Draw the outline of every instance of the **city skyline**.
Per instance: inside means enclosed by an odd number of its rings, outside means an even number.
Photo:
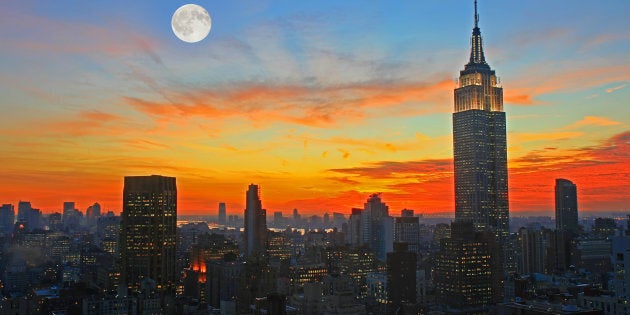
[[[122,176],[160,174],[178,178],[179,214],[215,214],[219,202],[226,202],[228,213],[241,214],[246,205],[242,193],[249,183],[260,184],[265,207],[273,212],[298,208],[301,213],[349,212],[371,194],[379,191],[394,214],[406,207],[419,213],[454,212],[451,119],[456,75],[469,56],[473,1],[449,1],[414,3],[319,2],[315,4],[242,2],[238,4],[200,2],[212,15],[213,27],[208,38],[196,45],[181,43],[170,31],[170,16],[183,1],[165,4],[141,1],[74,4],[30,1],[6,4],[0,15],[0,57],[0,113],[0,161],[3,165],[0,204],[27,201],[45,212],[59,211],[65,201],[75,201],[81,211],[98,201],[105,210],[121,211]],[[567,178],[577,184],[580,211],[628,211],[630,191],[630,113],[623,102],[630,97],[630,65],[625,58],[630,50],[630,37],[623,31],[630,26],[624,15],[630,8],[626,1],[609,1],[605,5],[579,0],[569,7],[560,3],[479,1],[486,58],[499,73],[504,90],[507,124],[510,209],[513,214],[525,211],[554,211],[554,179]]]

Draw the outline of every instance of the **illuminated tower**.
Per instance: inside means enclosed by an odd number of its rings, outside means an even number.
[[[245,256],[249,256],[256,255],[265,256],[266,252],[267,229],[266,224],[266,210],[262,208],[262,205],[259,194],[259,185],[250,184],[247,192],[246,193],[246,207],[244,217]]]
[[[503,108],[503,93],[495,73],[485,61],[480,30],[478,26],[477,2],[475,1],[474,27],[472,32],[470,60],[460,72],[459,87],[455,89],[453,121],[455,190],[455,220],[471,221],[477,231],[490,231],[503,241],[508,235],[509,220],[508,197],[506,127],[506,118]]]
[[[174,292],[179,276],[176,264],[176,239],[177,201],[176,178],[156,175],[150,176],[130,176],[124,178],[123,205],[120,238],[122,277],[123,281],[131,291],[138,291],[142,282],[146,278],[154,281],[159,291]]]

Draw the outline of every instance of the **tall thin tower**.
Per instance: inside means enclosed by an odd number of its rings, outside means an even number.
[[[460,71],[459,86],[455,89],[453,121],[456,220],[473,222],[474,228],[480,231],[491,231],[501,240],[505,239],[509,232],[508,186],[507,177],[506,117],[503,108],[503,93],[495,73],[486,62],[484,54],[477,10],[477,1],[475,1],[474,25],[472,33],[470,58],[464,69]]]
[[[262,208],[262,204],[259,194],[259,185],[250,184],[246,193],[246,207],[244,215],[245,256],[265,256],[266,252],[267,229],[266,222],[266,210]]]

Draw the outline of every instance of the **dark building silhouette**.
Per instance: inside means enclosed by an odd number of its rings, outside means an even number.
[[[387,314],[401,314],[400,310],[404,309],[406,306],[415,305],[417,300],[416,277],[417,254],[408,250],[406,243],[394,243],[394,251],[387,254],[387,258],[386,262],[387,268],[387,289],[388,297]]]
[[[508,184],[506,130],[506,117],[503,108],[503,91],[495,74],[485,60],[480,30],[478,26],[479,17],[475,0],[474,28],[472,33],[470,58],[464,70],[460,71],[459,87],[455,89],[455,102],[453,119],[455,193],[456,219],[472,221],[476,230],[487,230],[492,232],[501,240],[505,240],[509,233]]]
[[[177,199],[176,178],[154,175],[150,176],[130,176],[124,178],[123,206],[120,237],[120,246],[122,262],[122,279],[130,291],[138,291],[143,280],[149,279],[155,283],[157,290],[169,294],[173,292],[178,279],[178,272],[176,268],[176,237]]]
[[[614,236],[616,231],[619,230],[613,218],[596,218],[592,229],[592,233],[602,237]]]
[[[15,215],[14,206],[11,204],[3,204],[0,208],[0,234],[11,234],[14,228]]]
[[[43,228],[43,220],[41,212],[39,209],[32,208],[31,203],[27,201],[19,201],[18,206],[18,210],[17,223],[21,226],[27,231],[31,231]]]
[[[222,225],[226,225],[227,223],[226,208],[226,204],[222,202],[220,202],[218,208],[218,224]]]
[[[556,179],[555,190],[555,203],[556,229],[553,247],[553,261],[555,265],[555,272],[562,273],[568,270],[570,266],[576,262],[575,255],[574,241],[579,231],[577,201],[577,194],[576,185],[570,181],[565,179]]]
[[[575,184],[569,180],[565,179],[556,179],[555,190],[555,205],[556,227],[557,231],[564,231],[577,234],[579,230],[578,225],[577,189]]]
[[[244,245],[244,251],[247,256],[256,255],[260,255],[264,256],[266,251],[267,228],[266,223],[266,210],[262,208],[261,200],[259,194],[259,185],[250,184],[246,194],[246,208],[244,211],[244,236],[245,240]]]

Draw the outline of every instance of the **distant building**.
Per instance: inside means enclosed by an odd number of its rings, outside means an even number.
[[[13,232],[15,219],[15,212],[13,204],[3,204],[0,208],[0,234],[10,234]]]
[[[613,236],[619,230],[613,218],[595,218],[594,223],[591,233],[604,237]]]
[[[359,245],[361,242],[361,214],[363,211],[363,209],[357,208],[352,208],[351,213],[348,220],[347,226],[346,243],[353,245]]]
[[[101,215],[101,207],[99,203],[95,201],[95,203],[87,208],[85,218],[86,216],[86,222],[88,226],[92,226],[96,224],[98,219]]]
[[[226,208],[226,204],[222,202],[220,202],[218,208],[218,224],[222,225],[226,225],[227,223]]]
[[[614,271],[614,276],[612,282],[612,288],[618,298],[622,298],[627,301],[630,300],[630,237],[617,236],[612,238],[612,253],[611,258]]]
[[[259,185],[250,184],[246,194],[246,208],[244,211],[244,236],[245,240],[244,245],[244,251],[247,256],[256,255],[266,256],[266,251],[267,230],[266,221],[266,210],[262,208],[262,205],[259,193]]]
[[[416,253],[418,253],[420,249],[420,231],[419,218],[412,216],[405,216],[401,217],[396,217],[394,225],[394,242],[406,243],[409,251]]]
[[[549,237],[554,232],[546,229],[544,229],[538,225],[519,229],[517,240],[518,251],[520,254],[517,260],[517,269],[519,274],[546,273],[554,271],[547,269],[548,265],[547,261],[549,242],[553,239]]]
[[[18,204],[18,218],[17,220],[22,226],[23,224],[26,231],[31,231],[43,228],[44,227],[42,214],[40,210],[31,207],[31,202],[21,201]]]
[[[158,291],[174,294],[174,289],[179,277],[176,267],[176,250],[177,191],[175,178],[156,175],[150,176],[129,176],[124,178],[123,205],[120,239],[122,266],[122,280],[131,291],[138,291],[144,279],[148,279],[154,282]]]
[[[414,210],[410,209],[405,209],[401,210],[401,217],[414,217]]]
[[[393,247],[393,218],[389,216],[388,207],[381,199],[379,194],[372,194],[364,205],[364,209],[361,214],[361,243],[365,245],[376,253],[377,258],[382,261],[386,261],[386,254],[392,251]]]
[[[577,191],[576,185],[572,182],[566,179],[556,179],[555,190],[555,205],[556,227],[557,231],[565,231],[576,235],[579,231],[578,222],[578,214]]]

